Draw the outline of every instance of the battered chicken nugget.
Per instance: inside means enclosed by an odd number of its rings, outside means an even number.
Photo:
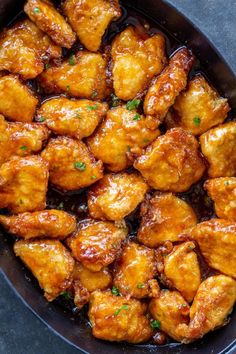
[[[67,240],[68,245],[72,251],[74,258],[81,262],[85,267],[92,271],[100,271],[103,267],[108,265],[114,261],[121,248],[121,243],[125,238],[127,234],[127,229],[123,223],[120,225],[116,225],[111,222],[107,222],[97,221],[91,219],[87,219],[78,224],[78,232]]]
[[[13,216],[8,216],[0,215],[0,223],[5,227],[7,231],[14,235],[27,239],[39,237],[43,237],[63,239],[72,233],[76,228],[76,221],[75,217],[63,211],[57,210],[47,210],[35,212],[31,213],[27,212]]]
[[[202,151],[206,158],[209,164],[208,175],[213,178],[216,177],[232,177],[236,175],[236,121],[232,121],[218,126],[218,127],[211,129],[199,137]]]
[[[156,128],[150,127],[150,121],[143,116],[138,114],[136,110],[129,110],[124,107],[117,107],[108,111],[107,116],[94,135],[87,140],[91,150],[96,158],[100,158],[110,171],[118,172],[132,165],[135,155],[139,155],[142,153],[142,149],[152,142],[156,137],[160,135],[160,131]]]
[[[83,142],[67,137],[56,137],[58,138],[51,139],[46,147],[41,154],[41,155],[49,164],[50,179],[51,183],[63,190],[67,191],[72,190],[77,190],[88,186],[94,183],[103,177],[103,169],[101,161],[96,161],[95,159]]]
[[[44,68],[43,61],[44,60],[52,58],[59,58],[61,55],[61,48],[55,45],[48,36],[39,29],[34,23],[27,19],[16,23],[13,27],[12,27],[3,31],[0,35],[0,70],[7,70],[13,73],[20,74],[25,79],[33,79],[42,72]]]
[[[17,77],[9,75],[0,77],[0,112],[10,120],[24,122],[32,122],[33,118],[38,101],[31,92],[26,85],[23,85]]]
[[[69,251],[62,245],[60,241],[54,240],[48,240],[25,240],[17,241],[14,245],[14,251],[31,271],[38,281],[40,286],[44,291],[44,295],[48,301],[54,300],[58,295],[69,287],[72,281],[72,274],[74,265],[74,261]]]
[[[185,87],[187,83],[187,77],[193,63],[193,57],[191,52],[186,48],[180,48],[171,58],[169,64],[165,70],[159,75],[154,83],[150,87],[145,98],[144,105],[144,111],[146,115],[150,115],[155,117],[157,121],[162,121],[166,115],[170,107],[173,105],[176,98],[179,94]]]
[[[101,44],[102,38],[105,32],[111,21],[118,19],[121,15],[121,11],[118,0],[66,0],[63,7],[64,8],[64,12],[67,16],[69,22],[79,38],[81,42],[88,50],[93,51],[97,51]]]
[[[202,134],[212,127],[221,123],[225,120],[230,109],[227,99],[220,97],[213,87],[211,87],[202,75],[196,75],[189,83],[186,91],[182,92],[177,98],[173,107],[175,112],[169,116],[172,118],[166,123],[170,127],[180,126],[196,135]]]
[[[158,138],[147,148],[145,153],[136,159],[133,166],[138,169],[151,187],[157,189],[164,191],[183,192],[189,189],[191,185],[198,181],[202,176],[205,170],[205,164],[200,152],[198,149],[199,145],[197,141],[191,133],[186,131],[181,128],[174,128]]]
[[[178,235],[185,232],[197,223],[196,215],[190,205],[181,199],[170,193],[155,193],[152,197],[148,196],[145,201],[141,205],[141,223],[138,232],[138,240],[145,245],[149,247],[156,247],[168,240],[173,242],[179,240]]]
[[[236,177],[224,177],[226,178],[221,177],[221,178],[210,179],[205,182],[204,187],[207,190],[208,194],[214,202],[216,214],[220,218],[231,220],[236,222]]]
[[[63,17],[54,7],[49,1],[37,0],[28,0],[25,6],[24,5],[24,10],[30,18],[42,31],[47,33],[52,39],[56,44],[62,47],[70,48],[74,43],[76,41],[76,37],[69,25]]]
[[[133,27],[130,26],[118,35],[117,35],[112,45],[112,49],[111,51],[113,63],[113,77],[115,94],[121,99],[126,100],[131,100],[140,92],[144,90],[154,76],[161,72],[167,61],[165,50],[165,38],[160,34],[155,34],[151,37],[146,35],[146,39],[138,33]]]
[[[138,343],[145,342],[152,337],[153,331],[150,326],[148,318],[146,316],[147,305],[135,299],[128,299],[124,297],[112,295],[109,291],[101,292],[103,291],[95,291],[91,296],[89,311],[88,315],[92,326],[92,333],[97,338],[112,341],[126,341],[130,343]]]
[[[81,139],[87,137],[91,135],[106,113],[108,109],[108,105],[105,103],[101,103],[88,100],[71,100],[64,97],[57,98],[51,99],[43,103],[37,113],[38,119],[40,121],[44,121],[48,127],[50,129],[57,134],[64,135],[69,135],[76,138]],[[92,106],[94,109],[90,110]]]
[[[120,220],[132,212],[143,199],[148,189],[147,185],[144,181],[141,176],[136,173],[130,173],[122,172],[124,173],[110,174],[106,174],[100,181],[90,188],[88,195],[88,207],[91,216],[96,219]]]
[[[103,99],[109,94],[110,90],[107,86],[106,79],[106,69],[107,61],[105,57],[101,54],[84,51],[80,51],[73,55],[67,60],[66,60],[59,66],[52,66],[41,74],[38,79],[40,84],[46,93],[59,93],[66,92],[68,95],[83,98],[91,98],[96,96],[96,99]],[[91,111],[97,108],[95,104],[90,107]]]

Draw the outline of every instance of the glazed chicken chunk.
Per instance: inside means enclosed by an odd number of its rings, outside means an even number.
[[[68,18],[69,22],[76,33],[80,41],[88,50],[93,51],[97,51],[101,44],[102,38],[105,32],[111,21],[118,19],[121,15],[121,11],[118,0],[66,0],[63,7],[65,13]]]
[[[94,183],[98,180],[102,178],[103,174],[102,162],[96,160],[82,141],[77,140],[67,137],[56,137],[58,138],[51,139],[46,147],[40,155],[49,163],[50,180],[52,184],[65,191],[76,190],[86,187]]]
[[[50,130],[57,134],[62,135],[67,135],[81,139],[90,136],[94,131],[106,113],[108,109],[107,103],[102,103],[96,102],[89,100],[71,100],[62,96],[57,98],[51,99],[44,102],[40,108],[37,113],[37,121],[44,122]]]
[[[42,31],[47,33],[52,39],[56,44],[62,47],[70,48],[74,43],[76,41],[76,37],[69,25],[63,17],[54,7],[50,1],[44,0],[28,0],[24,8],[24,10],[29,17]]]
[[[187,190],[196,182],[201,178],[205,170],[205,164],[199,150],[199,144],[192,134],[180,128],[174,128],[158,138],[147,148],[145,153],[136,159],[133,166],[138,169],[151,187],[162,191],[183,192]]]
[[[111,174],[107,174],[97,183],[90,188],[88,194],[88,206],[90,215],[94,218],[104,220],[104,219],[117,221],[122,219],[133,211],[143,199],[148,189],[148,187],[141,176],[136,173],[131,173],[121,172],[123,173]]]
[[[151,37],[144,33],[140,35],[136,29],[130,26],[118,35],[116,37],[113,43],[111,52],[113,63],[113,69],[112,71],[114,84],[114,88],[116,96],[123,100],[132,100],[136,95],[144,90],[154,76],[161,72],[167,61],[165,53],[165,40],[163,36],[159,34],[155,34]]]
[[[2,164],[0,168],[0,208],[8,208],[13,213],[20,213],[28,211],[34,211],[43,210],[46,205],[46,195],[48,183],[48,165],[40,156],[27,156],[25,157],[13,157],[8,161]]]
[[[48,240],[23,240],[17,241],[14,245],[14,250],[16,255],[19,256],[24,263],[31,271],[37,279],[41,288],[44,290],[44,295],[48,301],[54,300],[58,295],[69,287],[72,281],[72,276],[74,264],[74,261],[69,251],[64,247],[60,241],[56,240]]]
[[[106,166],[110,171],[117,172],[131,166],[135,156],[142,154],[142,149],[152,142],[156,137],[160,135],[160,131],[155,127],[150,126],[151,122],[142,115],[138,114],[136,110],[130,110],[124,107],[117,107],[108,111],[106,118],[97,130],[94,135],[87,139],[90,148],[96,158],[101,159]]]
[[[211,178],[220,177],[232,177],[236,175],[236,121],[232,121],[218,126],[218,127],[211,129],[199,137],[202,151],[206,158],[209,164],[208,174]]]
[[[43,61],[48,60],[51,58],[59,58],[61,55],[61,48],[54,44],[48,36],[37,27],[34,23],[27,19],[16,23],[13,27],[4,30],[0,35],[0,70],[7,70],[13,73],[20,74],[25,79],[33,79],[43,71],[44,67]]]
[[[138,343],[145,342],[152,337],[153,331],[150,326],[149,320],[146,316],[147,305],[135,299],[128,299],[124,297],[112,295],[109,291],[101,292],[103,291],[95,291],[91,297],[89,311],[89,319],[92,326],[92,333],[97,338],[112,341],[126,341],[132,343]]]
[[[62,239],[66,238],[66,237],[76,230],[76,221],[75,217],[71,215],[66,212],[59,210],[51,210],[38,211],[33,213],[27,212],[23,213],[13,216],[8,216],[0,215],[0,222],[4,227],[7,231],[16,236],[26,239],[42,237]]]

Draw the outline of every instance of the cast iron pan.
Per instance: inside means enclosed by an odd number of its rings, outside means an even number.
[[[236,332],[235,328],[236,316],[236,311],[232,314],[230,323],[226,326],[206,336],[201,340],[190,345],[172,344],[164,346],[144,345],[132,345],[120,343],[111,343],[98,340],[91,336],[91,329],[87,321],[84,320],[83,314],[75,316],[57,303],[48,303],[43,297],[35,280],[14,255],[12,249],[12,243],[0,228],[0,270],[16,293],[29,308],[46,324],[56,333],[69,343],[86,353],[95,354],[136,354],[153,353],[157,352],[161,354],[173,353],[188,354],[193,352],[197,354],[235,353],[236,349]],[[125,0],[125,7],[129,6],[154,22],[156,27],[165,32],[167,36],[173,39],[173,43],[183,44],[190,48],[201,62],[201,68],[208,78],[223,95],[228,97],[232,110],[232,114],[236,114],[236,78],[234,74],[214,47],[204,35],[189,21],[173,7],[164,1],[160,0]],[[22,8],[24,0],[0,0],[0,23],[2,27],[9,23]]]

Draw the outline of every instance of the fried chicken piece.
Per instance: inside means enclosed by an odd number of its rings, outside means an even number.
[[[96,53],[92,53],[85,51],[79,51],[79,52],[63,62],[60,66],[52,66],[41,74],[38,79],[40,84],[46,93],[61,93],[66,92],[68,95],[77,97],[90,99],[95,95],[98,100],[106,98],[110,91],[107,85],[106,78],[107,80],[106,73],[107,60],[102,54]],[[95,108],[91,108],[92,111]]]
[[[105,32],[111,21],[118,19],[121,15],[121,11],[118,0],[66,0],[63,6],[64,12],[68,18],[69,22],[76,33],[80,41],[88,50],[93,51],[97,51],[101,44],[103,36]]]
[[[150,122],[143,115],[139,115],[136,110],[129,110],[124,107],[117,107],[108,111],[106,118],[96,131],[94,135],[87,140],[89,146],[95,157],[101,159],[106,166],[110,171],[117,172],[127,168],[127,167],[131,166],[135,156],[141,154],[143,148],[150,144],[156,137],[160,135],[160,131],[156,128],[150,127]]]
[[[43,61],[52,58],[59,58],[61,55],[61,48],[55,45],[48,36],[39,29],[34,23],[27,19],[16,23],[10,28],[4,30],[0,35],[0,70],[7,70],[13,73],[20,74],[25,79],[33,79],[43,71],[44,67]]]
[[[150,82],[153,77],[161,72],[167,62],[165,51],[165,38],[160,34],[155,34],[151,37],[143,33],[142,35],[132,27],[130,26],[117,35],[113,43],[111,52],[113,63],[113,77],[115,94],[122,100],[132,100],[136,95],[144,90]]]
[[[171,58],[169,64],[163,72],[158,76],[154,82],[149,88],[145,98],[144,105],[144,114],[153,116],[158,122],[162,122],[172,104],[173,105],[176,98],[182,90],[186,87],[188,74],[192,66],[193,62],[193,56],[191,52],[186,48],[180,48]]]
[[[48,128],[57,134],[62,135],[67,135],[81,139],[90,136],[94,131],[106,113],[108,109],[108,105],[104,103],[95,102],[90,100],[71,100],[64,97],[58,97],[45,101],[40,108],[37,113],[37,121],[44,121]]]
[[[180,126],[189,131],[195,135],[199,135],[205,132],[209,129],[221,123],[225,120],[230,109],[227,99],[220,97],[216,90],[212,87],[211,87],[203,76],[198,74],[189,82],[186,91],[183,91],[177,98],[174,104],[174,113],[170,115],[166,121],[168,127],[173,127]]]
[[[124,297],[112,295],[109,291],[94,291],[91,296],[89,311],[88,313],[90,322],[92,325],[92,333],[97,338],[112,341],[126,341],[130,343],[138,343],[145,342],[151,338],[153,331],[150,326],[148,318],[146,316],[147,305],[135,299],[128,299]]]
[[[90,188],[88,194],[88,206],[90,215],[95,219],[108,220],[113,220],[117,221],[122,219],[133,211],[144,198],[145,194],[148,190],[148,186],[140,175],[136,173],[131,173],[121,172],[123,173],[111,174],[107,174],[97,183]]]
[[[31,271],[38,281],[40,286],[44,291],[44,295],[49,302],[53,300],[64,291],[71,285],[74,261],[69,251],[64,247],[60,241],[56,240],[46,240],[23,240],[17,241],[14,245],[14,251]]]
[[[207,160],[209,164],[208,174],[211,178],[220,177],[232,177],[236,175],[236,121],[232,121],[218,126],[218,127],[211,129],[199,137],[202,151]]]
[[[117,225],[111,222],[96,221],[91,219],[87,219],[79,223],[76,234],[67,239],[67,243],[75,259],[79,261],[87,268],[92,271],[100,271],[104,267],[112,263],[115,259],[121,248],[121,243],[125,238],[127,234],[127,229],[124,223]]]
[[[8,124],[5,120],[4,116],[0,115],[0,165],[9,158],[9,152],[8,154],[9,145],[10,133],[8,129]]]
[[[187,190],[202,177],[205,170],[205,164],[200,152],[198,142],[192,134],[180,128],[174,128],[158,138],[147,148],[145,153],[136,159],[133,166],[138,169],[151,187],[157,189],[164,191],[183,192]]]
[[[46,147],[40,155],[49,163],[50,181],[54,185],[65,191],[76,190],[87,187],[103,177],[103,169],[101,161],[96,161],[92,154],[90,152],[85,144],[81,141],[66,137],[56,137],[58,138],[51,139]]]
[[[17,77],[10,75],[0,77],[0,112],[10,120],[22,122],[32,122],[33,118],[38,101],[38,100],[32,93],[26,85],[23,85]]]
[[[34,211],[43,210],[46,205],[46,196],[48,181],[48,164],[40,156],[27,156],[25,157],[13,157],[8,161],[2,164],[0,168],[0,208],[8,208],[13,213],[19,213],[29,211]]]
[[[62,47],[70,48],[74,43],[76,41],[76,37],[72,30],[70,26],[63,17],[49,1],[37,0],[28,0],[24,7],[24,10],[29,17],[42,31],[47,33],[52,39],[56,44]]]
[[[216,214],[220,218],[231,220],[236,222],[236,177],[222,177],[208,180],[204,183],[204,187],[207,191],[207,192],[210,197],[214,202]]]
[[[22,237],[25,239],[40,237],[54,238],[63,239],[72,233],[76,228],[76,221],[75,217],[71,215],[66,212],[59,210],[53,210],[49,210],[39,211],[31,213],[27,212],[13,216],[8,216],[0,215],[0,222],[8,232],[18,237]]]

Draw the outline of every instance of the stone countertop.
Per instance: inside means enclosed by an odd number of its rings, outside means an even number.
[[[65,342],[53,333],[23,305],[0,274],[0,354],[56,354],[60,353],[67,354],[77,354],[81,352]],[[236,16],[236,0],[169,0],[169,2],[190,19],[195,25],[199,27],[214,44],[230,65],[232,69],[236,72],[236,24],[235,20]]]

